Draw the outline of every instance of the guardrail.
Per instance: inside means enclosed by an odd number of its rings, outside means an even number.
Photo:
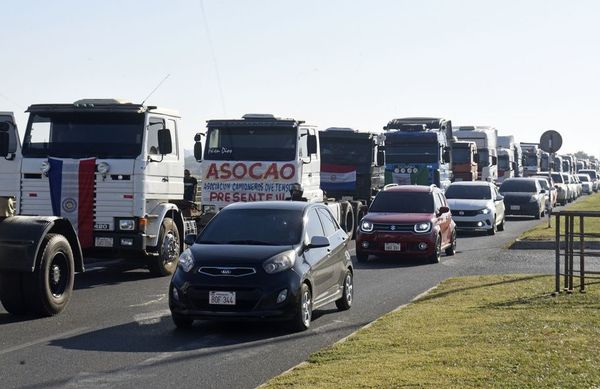
[[[600,211],[567,211],[552,212],[555,217],[555,258],[556,262],[555,277],[555,295],[561,292],[561,285],[560,278],[564,275],[564,286],[563,290],[568,293],[573,293],[575,273],[579,279],[579,288],[580,292],[585,293],[586,283],[586,279],[600,279],[600,271],[586,270],[586,258],[600,258],[600,242],[586,240],[586,238],[600,238],[600,233],[586,232],[585,227],[585,222],[586,218],[600,218]],[[561,259],[564,259],[564,272],[561,273]],[[562,220],[564,220],[565,232],[561,234]],[[574,268],[576,256],[579,260],[578,268]],[[578,231],[575,229],[578,225]]]

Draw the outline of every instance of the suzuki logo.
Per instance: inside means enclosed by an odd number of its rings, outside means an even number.
[[[221,269],[221,274],[225,275],[229,275],[233,272],[231,270],[227,269]]]
[[[394,225],[393,224],[390,228],[390,230],[395,231],[396,230],[396,226]]]

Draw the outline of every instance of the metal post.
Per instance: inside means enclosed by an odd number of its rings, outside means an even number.
[[[574,235],[575,237],[574,228],[574,222],[575,216],[571,215],[569,218],[570,228],[570,237],[569,241],[570,245],[569,250],[569,292],[573,292],[574,261]]]
[[[570,239],[569,228],[570,224],[569,221],[569,215],[564,214],[565,224],[565,232],[564,257],[565,261],[564,268],[564,290],[568,292],[568,285],[569,263],[569,237]]]
[[[580,292],[585,294],[585,267],[584,262],[585,250],[584,237],[585,239],[584,228],[584,216],[580,216],[580,273]]]
[[[556,227],[555,236],[555,292],[556,294],[560,293],[560,242],[561,244],[560,237],[560,213],[555,216],[555,223]]]

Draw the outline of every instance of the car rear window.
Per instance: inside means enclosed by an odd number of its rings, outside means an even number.
[[[447,199],[491,199],[491,191],[489,186],[485,185],[450,185],[446,191],[445,195]]]
[[[292,245],[300,242],[303,228],[303,210],[255,209],[241,209],[229,210],[225,209],[217,214],[202,232],[196,243],[207,244],[273,245]]]
[[[500,188],[500,192],[528,192],[530,193],[537,192],[536,181],[532,179],[533,180],[508,180],[503,182]]]
[[[551,175],[554,182],[559,183],[564,183],[562,176],[560,173],[552,173]]]
[[[584,182],[588,182],[590,181],[588,176],[584,175],[580,175],[576,176],[578,177],[580,181]]]
[[[369,211],[372,212],[409,213],[433,213],[434,207],[434,202],[432,193],[428,192],[411,192],[383,191],[378,193],[371,205]]]

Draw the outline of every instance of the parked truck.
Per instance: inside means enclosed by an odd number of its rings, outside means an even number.
[[[541,151],[540,164],[540,170],[546,172],[550,171],[551,169],[551,160],[550,153],[543,151]]]
[[[454,130],[453,134],[461,141],[472,141],[476,143],[478,152],[478,171],[479,179],[491,182],[496,182],[498,178],[498,166],[497,143],[497,131],[495,128],[486,126],[460,126]]]
[[[478,178],[478,167],[477,162],[478,158],[477,151],[477,147],[475,142],[470,142],[452,141],[452,161],[454,181],[476,181]]]
[[[563,160],[562,156],[558,155],[555,155],[553,160],[553,164],[551,167],[553,172],[560,172],[560,173],[564,172],[566,173],[567,172],[563,170],[564,165],[563,164]]]
[[[506,136],[498,136],[498,148],[507,149],[512,156],[512,160],[514,161],[514,165],[512,165],[513,175],[515,177],[523,177],[522,150],[520,144],[516,142],[513,135],[508,135]],[[500,178],[501,173],[498,173]]]
[[[384,127],[386,138],[386,164],[385,179],[386,183],[429,185],[434,184],[445,190],[452,181],[452,161],[451,157],[452,129],[451,121],[440,118],[428,118],[418,117],[412,118],[393,119]]]
[[[514,154],[511,149],[499,147],[497,150],[498,158],[498,177],[497,182],[498,184],[502,183],[505,179],[514,178],[515,174],[515,170],[516,164],[514,158]]]
[[[541,171],[548,171],[548,169],[544,169],[541,165],[542,165],[542,151],[537,143],[529,143],[521,142],[521,147],[523,151],[523,158],[522,156],[524,171],[524,176],[527,177],[532,176],[537,174]]]
[[[385,135],[359,131],[348,128],[333,127],[319,132],[319,138],[321,158],[320,187],[325,193],[326,198],[333,198],[339,201],[349,201],[354,211],[355,221],[361,220],[376,193],[384,186],[385,158]]]
[[[201,164],[202,177],[201,182],[201,208],[203,220],[207,220],[228,204],[240,202],[295,199],[292,195],[292,191],[301,193],[301,200],[311,202],[325,202],[341,225],[349,235],[353,234],[355,227],[354,211],[350,202],[326,198],[321,187],[321,154],[319,148],[319,133],[317,127],[294,119],[283,119],[270,114],[246,114],[241,119],[209,120],[207,126],[205,148],[201,144],[201,135],[197,134],[194,152],[195,157]]]

